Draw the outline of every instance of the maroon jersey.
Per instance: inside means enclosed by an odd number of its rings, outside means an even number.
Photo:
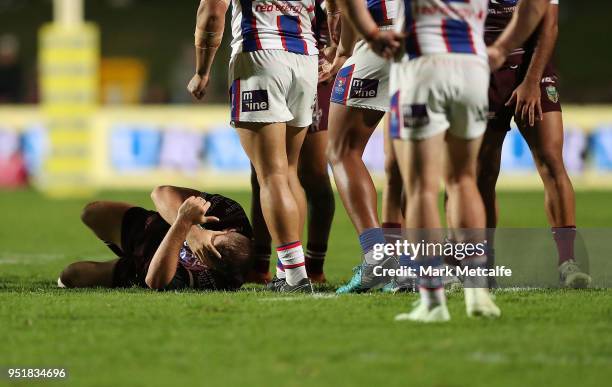
[[[485,22],[485,41],[487,46],[492,44],[501,34],[510,22],[515,11],[519,0],[489,0],[488,16]],[[532,51],[537,41],[537,32],[531,36],[523,46],[514,50],[510,55],[524,54],[526,52]],[[558,0],[551,0],[550,4],[558,4]]]
[[[518,3],[518,0],[489,0],[488,15],[485,22],[485,42],[488,46],[494,43],[497,38],[499,37],[511,20]],[[524,48],[521,47],[514,50],[511,54],[512,55],[524,53]]]

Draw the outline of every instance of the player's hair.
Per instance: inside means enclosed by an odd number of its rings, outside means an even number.
[[[251,253],[251,240],[245,236],[237,232],[230,232],[222,237],[214,244],[222,257],[222,261],[230,264],[244,274],[250,267],[252,254]]]

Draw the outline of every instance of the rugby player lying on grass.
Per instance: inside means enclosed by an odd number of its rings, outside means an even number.
[[[151,196],[157,211],[150,211],[127,203],[117,202],[92,202],[83,209],[82,220],[119,258],[105,262],[82,261],[73,263],[64,269],[58,281],[58,286],[71,288],[94,287],[107,287],[111,288],[139,286],[159,290],[170,290],[186,288],[205,290],[233,290],[242,286],[244,273],[250,268],[250,249],[252,229],[244,210],[237,202],[220,195],[201,192],[192,189],[167,186],[154,188]]]

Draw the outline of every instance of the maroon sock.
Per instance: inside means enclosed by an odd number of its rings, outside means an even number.
[[[391,222],[383,222],[382,224],[382,228],[387,229],[398,229],[402,228],[402,227],[401,223]]]
[[[327,250],[327,246],[319,245],[313,245],[309,243],[307,246],[305,257],[306,269],[309,274],[323,274],[323,267]]]
[[[558,253],[558,264],[560,265],[569,260],[574,259],[574,244],[576,236],[576,227],[572,225],[573,226],[556,227],[552,227],[551,229]]]
[[[271,254],[271,250],[270,246],[254,246],[253,251],[253,270],[258,273],[265,274],[269,272],[270,258]]]

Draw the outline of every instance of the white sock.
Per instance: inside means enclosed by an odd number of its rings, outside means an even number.
[[[301,280],[307,277],[305,266],[305,261],[303,249],[301,243],[298,241],[277,247],[277,255],[283,266],[286,280],[289,285],[295,285]]]
[[[419,287],[419,291],[421,299],[421,301],[428,309],[432,309],[436,306],[441,305],[446,303],[445,293],[443,287],[430,289],[431,288]]]
[[[277,259],[276,268],[276,277],[280,279],[285,279],[286,277],[286,273],[285,273],[283,265],[280,259]]]

